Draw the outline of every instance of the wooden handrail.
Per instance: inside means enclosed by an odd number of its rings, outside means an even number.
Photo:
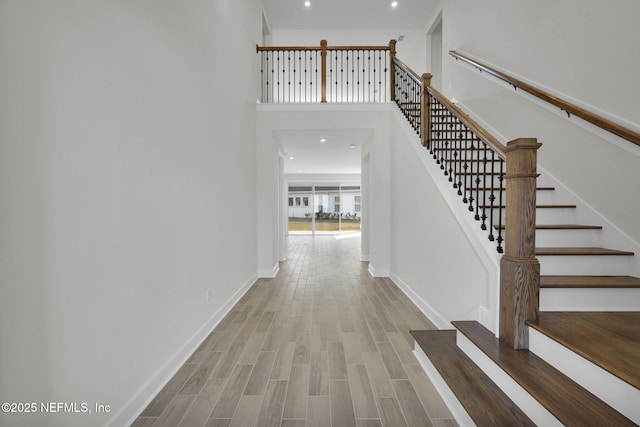
[[[455,58],[471,65],[480,70],[488,73],[499,79],[536,97],[559,108],[564,111],[569,115],[574,115],[596,126],[620,137],[636,145],[640,146],[640,133],[613,122],[601,116],[555,96],[545,91],[489,66],[471,58],[452,49],[449,54]]]
[[[437,90],[430,86],[428,90],[431,95],[435,97],[438,101],[444,105],[453,113],[473,132],[484,142],[492,148],[502,159],[506,159],[505,150],[507,148],[490,133],[465,113]]]
[[[320,51],[322,48],[318,46],[262,46],[256,45],[256,52],[265,51],[295,50],[313,50]],[[375,50],[373,51],[379,50],[381,51],[390,50],[390,46],[326,46],[326,50]]]
[[[402,61],[396,57],[394,62],[398,65],[399,65],[403,68],[416,79],[417,82],[422,82],[421,77],[406,64]]]

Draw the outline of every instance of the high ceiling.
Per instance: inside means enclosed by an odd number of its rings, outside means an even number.
[[[329,37],[330,31],[367,30],[394,30],[399,34],[410,34],[422,27],[435,5],[437,0],[397,0],[397,7],[391,7],[392,0],[310,0],[310,6],[306,7],[303,0],[264,0],[272,32],[279,30],[322,30]],[[286,154],[284,172],[288,174],[347,174],[360,173],[361,155],[361,148],[371,132],[367,130],[326,130],[309,129],[305,130],[281,130],[275,133]],[[323,137],[327,142],[319,142]]]
[[[397,7],[391,7],[392,0],[310,0],[310,6],[306,7],[303,0],[265,0],[266,7],[272,30],[283,29],[339,29],[343,30],[372,29],[400,29],[409,31],[418,28],[423,25],[426,18],[435,5],[437,0],[397,0]]]

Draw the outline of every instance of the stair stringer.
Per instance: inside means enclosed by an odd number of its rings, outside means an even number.
[[[392,111],[393,116],[404,132],[408,140],[433,181],[452,214],[467,237],[474,251],[485,268],[488,275],[489,297],[488,295],[489,307],[478,307],[466,316],[466,320],[476,320],[488,329],[498,336],[499,321],[499,294],[500,272],[500,259],[502,255],[497,252],[495,242],[489,241],[487,231],[480,229],[480,222],[475,220],[466,208],[460,196],[456,194],[451,184],[431,156],[426,148],[421,145],[420,139],[397,106]]]

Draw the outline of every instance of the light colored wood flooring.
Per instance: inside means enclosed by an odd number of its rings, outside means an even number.
[[[275,279],[261,279],[250,289],[142,413],[132,426],[242,427],[257,426],[300,427],[453,426],[457,424],[412,354],[413,340],[409,333],[410,329],[436,329],[433,325],[390,280],[370,277],[365,263],[359,261],[360,236],[339,239],[332,236],[292,236],[289,240],[289,257]]]

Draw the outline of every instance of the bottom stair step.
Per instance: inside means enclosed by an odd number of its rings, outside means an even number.
[[[538,322],[527,322],[529,326],[537,330],[636,388],[640,389],[640,312],[540,312]]]
[[[515,350],[495,337],[493,333],[477,322],[473,321],[452,322],[456,328],[517,383],[563,424],[569,426],[605,425],[618,426],[634,426],[633,422],[608,405],[545,361],[528,350]]]
[[[443,378],[469,415],[478,426],[531,426],[535,425],[488,376],[473,363],[456,345],[456,330],[430,330],[428,331],[411,331],[411,334]]]

